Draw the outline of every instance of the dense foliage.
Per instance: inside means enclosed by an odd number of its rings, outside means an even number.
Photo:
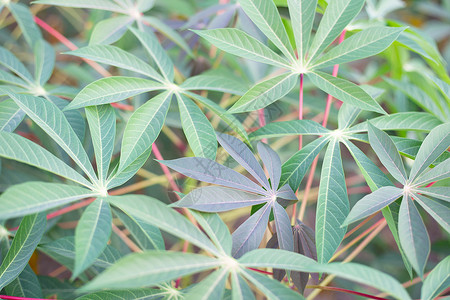
[[[448,237],[450,230],[450,79],[446,60],[450,55],[450,2],[383,0],[207,0],[39,0],[29,3],[0,0],[0,299],[39,298],[66,299],[297,299],[352,297],[379,299],[433,299],[448,292],[450,268]]]

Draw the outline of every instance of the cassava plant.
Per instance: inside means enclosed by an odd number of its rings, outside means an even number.
[[[320,299],[324,290],[337,299],[343,297],[378,299],[436,299],[449,294],[450,263],[448,241],[450,230],[450,77],[441,50],[449,48],[441,34],[425,35],[421,29],[441,28],[448,16],[442,13],[450,4],[405,2],[401,0],[222,0],[218,1],[146,0],[48,0],[26,1],[0,0],[0,285],[0,299]],[[428,8],[426,15],[418,15],[416,8]]]

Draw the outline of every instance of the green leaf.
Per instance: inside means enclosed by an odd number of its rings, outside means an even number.
[[[29,45],[33,48],[36,42],[42,40],[42,35],[40,31],[34,21],[33,16],[30,11],[28,7],[22,4],[18,3],[14,3],[10,2],[8,5],[9,10],[10,10],[21,29],[25,39]]]
[[[249,136],[251,140],[258,140],[266,138],[281,137],[285,136],[298,135],[324,135],[330,132],[330,131],[322,126],[318,123],[311,120],[292,120],[290,121],[273,122],[266,125],[251,133]]]
[[[446,160],[427,172],[422,173],[414,182],[414,185],[417,186],[423,185],[423,184],[441,180],[450,177],[450,158],[446,159]]]
[[[28,87],[29,83],[26,82],[20,78],[10,73],[5,71],[2,69],[0,69],[0,82],[3,82],[9,84],[15,85],[23,88],[28,89]],[[0,92],[3,94],[5,92],[4,90]],[[2,86],[3,88],[5,87],[3,86]]]
[[[315,230],[316,234],[316,244],[318,261],[322,263],[327,263],[337,249],[345,234],[346,228],[341,227],[349,212],[349,204],[342,161],[340,153],[339,140],[335,139],[330,142],[325,155],[322,168],[317,205],[317,213]]]
[[[45,214],[33,214],[23,218],[12,242],[11,247],[5,257],[0,267],[0,290],[14,280],[22,271],[26,266],[29,260],[41,238],[46,228],[46,218]]]
[[[122,13],[127,13],[120,5],[116,4],[111,1],[107,0],[66,0],[62,1],[58,0],[38,0],[34,2],[37,4],[44,4],[60,6],[80,8],[88,8],[95,9],[104,10]]]
[[[15,103],[12,99],[8,99],[0,102],[0,131],[13,132],[21,122],[23,119],[25,114]]]
[[[89,159],[80,141],[64,115],[57,107],[56,105],[49,101],[42,98],[29,95],[15,94],[10,93],[10,96],[22,110],[52,138],[76,163],[85,173],[90,178],[92,182],[96,182],[96,176]]]
[[[371,124],[379,129],[384,130],[408,130],[429,131],[443,123],[441,121],[431,114],[424,112],[401,112],[399,113],[395,113],[390,115],[382,116],[375,118],[369,120]],[[350,128],[349,131],[351,132],[368,131],[368,122],[364,122],[356,125]]]
[[[345,103],[343,103],[339,110],[338,115],[338,129],[346,129],[352,125],[355,122],[359,115],[361,111],[359,108]]]
[[[169,208],[158,200],[147,196],[139,195],[128,195],[126,196],[113,196],[108,197],[108,201],[128,214],[136,218],[144,220],[149,223],[160,228],[160,229],[178,237],[189,241],[195,245],[208,251],[214,254],[217,254],[217,250],[207,237],[197,228],[184,217],[177,212]]]
[[[81,108],[87,106],[106,104],[121,101],[127,98],[147,92],[158,90],[165,89],[165,86],[159,83],[145,79],[132,77],[115,76],[100,79],[89,84],[75,97],[65,109],[65,110]]]
[[[288,286],[284,285],[277,281],[266,276],[260,274],[254,271],[244,269],[240,272],[251,282],[265,295],[266,295],[267,299],[292,300],[306,299],[298,293],[289,288]]]
[[[222,299],[224,292],[227,279],[229,271],[227,268],[222,268],[216,271],[215,271],[207,277],[197,284],[191,289],[189,290],[184,299],[189,300],[199,300],[218,299]]]
[[[430,300],[434,299],[450,285],[450,256],[448,256],[440,262],[431,272],[424,281],[422,286],[421,295],[421,300]]]
[[[385,112],[377,102],[365,91],[359,86],[347,80],[335,77],[320,71],[315,71],[306,73],[307,77],[319,88],[337,99],[349,104],[365,110],[377,112],[385,115]],[[341,0],[337,0],[332,3],[338,2]]]
[[[237,272],[232,272],[231,275],[231,285],[232,299],[235,300],[255,300],[255,296],[250,287],[243,277],[239,276]]]
[[[411,168],[410,177],[411,182],[416,179],[418,175],[422,173],[431,164],[445,151],[450,147],[450,123],[446,123],[439,126],[432,130],[429,134],[424,140],[420,149]]]
[[[108,288],[111,289],[136,288],[146,286],[150,286],[177,278],[178,277],[191,274],[216,267],[220,265],[220,261],[214,258],[196,254],[187,253],[171,252],[148,251],[143,253],[135,253],[128,255],[120,260],[82,288],[81,291],[89,291]]]
[[[313,26],[315,13],[317,5],[317,0],[307,1],[309,0],[288,0],[287,2],[292,26],[295,39],[298,56],[302,62],[305,58],[309,43],[311,32]]]
[[[217,142],[214,129],[211,124],[201,110],[189,99],[186,96],[176,93],[182,126],[187,139],[196,157],[202,157],[214,160],[217,152]]]
[[[26,265],[22,272],[21,272],[19,276],[6,286],[5,286],[4,290],[6,294],[17,297],[30,298],[43,298],[41,287],[39,283],[38,279],[36,275],[29,265]]]
[[[158,73],[148,64],[139,58],[129,52],[117,47],[110,45],[90,45],[90,46],[77,49],[73,51],[67,52],[67,54],[89,59],[102,63],[114,66],[141,74],[145,75],[157,81],[163,81],[162,76]]]
[[[234,113],[247,112],[263,108],[283,97],[291,91],[297,83],[298,75],[288,72],[283,74],[276,76],[255,85],[242,96],[228,111],[230,113]]]
[[[221,29],[201,30],[194,30],[195,33],[204,38],[212,44],[222,50],[235,55],[255,61],[281,67],[289,68],[289,62],[284,59],[258,40],[241,30],[233,28],[219,28]]]
[[[8,50],[2,47],[0,47],[0,65],[2,65],[16,74],[26,82],[31,85],[33,84],[34,80],[31,74],[30,73],[20,61]]]
[[[363,0],[335,0],[330,2],[323,16],[308,52],[308,60],[313,61],[326,47],[332,43],[359,12],[363,6],[365,1]]]
[[[401,244],[408,258],[418,275],[423,278],[423,273],[430,251],[430,240],[424,224],[420,215],[417,209],[408,195],[402,201],[399,214],[399,235]]]
[[[284,26],[282,22],[276,6],[272,0],[241,0],[239,3],[246,14],[267,37],[280,49],[282,53],[292,61],[294,61],[293,50]]]
[[[421,188],[415,188],[413,189],[421,194],[427,195],[432,197],[444,200],[448,202],[450,202],[450,187],[446,186],[443,186],[439,187],[431,187],[425,188],[427,187]]]
[[[37,40],[34,46],[35,66],[35,74],[36,82],[40,84],[41,86],[47,82],[52,75],[55,62],[55,53],[51,45],[43,40]]]
[[[116,117],[114,108],[111,105],[107,104],[106,105],[85,107],[87,122],[88,120],[96,160],[99,182],[104,183],[108,175],[109,166],[114,148],[114,144],[116,127]]]
[[[305,146],[288,159],[282,166],[282,174],[280,182],[280,186],[287,184],[294,190],[297,190],[306,172],[312,163],[315,158],[329,140],[327,137],[323,137],[317,139]]]
[[[85,186],[91,188],[92,186],[88,181],[77,172],[47,150],[35,143],[19,135],[7,132],[0,131],[0,156],[8,159],[12,159],[17,161],[31,165],[71,180]]]
[[[182,48],[188,55],[192,56],[192,54],[191,50],[186,42],[182,37],[182,36],[175,31],[169,26],[164,23],[157,18],[150,16],[145,16],[145,15],[141,18],[145,21],[152,27],[153,27],[173,42]]]
[[[416,201],[450,234],[450,209],[447,203],[438,200],[434,200],[416,193],[413,193],[413,196]]]
[[[108,202],[106,202],[104,198],[98,198],[86,208],[79,221],[75,231],[75,266],[72,275],[72,279],[75,278],[91,265],[104,250],[111,235],[111,226],[112,220],[111,211]]]
[[[43,211],[69,203],[81,199],[97,195],[96,193],[84,188],[62,184],[42,182],[25,182],[25,183],[14,185],[7,189],[0,197],[0,220],[5,219],[9,219],[29,214]]]
[[[389,135],[375,127],[369,124],[369,130],[368,130],[370,144],[376,153],[378,157],[382,163],[387,169],[394,178],[403,184],[406,184],[407,180],[406,172],[401,158],[399,152],[396,147]]]
[[[370,194],[366,195],[355,204],[348,215],[344,222],[345,226],[352,223],[356,221],[367,217],[371,215],[392,203],[397,199],[402,196],[404,190],[391,186],[386,186],[378,189]]]
[[[134,19],[128,15],[126,16],[115,16],[111,18],[105,19],[96,24],[91,34],[89,42],[90,45],[103,44],[110,44],[115,42],[123,36],[127,30],[127,26],[133,23]]]
[[[137,289],[112,290],[96,292],[92,293],[76,298],[76,300],[101,300],[105,299],[112,300],[128,300],[130,299],[141,300],[160,299],[160,297],[164,296],[168,293],[165,291],[160,289],[141,288]]]
[[[122,143],[122,147],[119,168],[117,172],[112,178],[113,179],[120,174],[140,158],[145,153],[150,153],[152,145],[158,136],[163,126],[170,104],[173,92],[167,91],[152,98],[136,110],[130,118],[125,128]]]
[[[361,59],[378,54],[391,45],[405,28],[401,27],[370,27],[355,34],[345,40],[339,45],[329,51],[317,60],[312,61],[312,68],[317,69],[331,66]]]
[[[174,65],[154,34],[150,31],[142,32],[130,27],[130,31],[136,36],[141,43],[148,54],[153,60],[164,77],[168,82],[172,82],[174,78]]]
[[[199,75],[187,78],[179,87],[186,90],[206,90],[217,91],[239,95],[243,95],[247,89],[247,86],[240,81],[230,77],[225,76],[213,75]]]

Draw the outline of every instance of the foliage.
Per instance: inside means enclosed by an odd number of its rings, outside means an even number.
[[[325,0],[152,1],[148,0],[38,0],[28,5],[12,1],[0,2],[0,138],[0,295],[28,298],[101,299],[313,299],[323,289],[374,298],[374,289],[396,299],[433,299],[449,290],[448,234],[450,230],[450,152],[450,79],[441,49],[446,46],[443,35],[427,36],[395,12],[414,13],[403,1]],[[419,5],[440,22],[423,21],[425,30],[444,27],[449,18],[436,3]],[[423,288],[407,290],[400,282],[412,279],[416,273]],[[61,34],[46,22],[59,19]],[[363,227],[367,229],[351,240],[346,240]],[[326,287],[333,279],[339,287]],[[67,37],[83,46],[78,49]],[[351,253],[350,247],[364,239]],[[366,254],[351,262],[362,250]],[[380,233],[387,224],[390,232]]]

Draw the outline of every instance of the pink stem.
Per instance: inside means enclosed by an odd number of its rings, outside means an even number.
[[[299,111],[298,116],[299,120],[302,120],[303,118],[303,85],[304,73],[300,74],[300,81],[299,100]],[[303,149],[302,148],[302,135],[299,135],[299,150]]]
[[[262,108],[263,109],[259,109],[258,112],[259,126],[262,127],[266,125],[266,122],[264,113],[264,109]],[[263,138],[265,139],[262,139],[262,142],[267,143],[267,138]]]
[[[18,297],[12,296],[0,295],[0,299],[11,300],[47,300],[49,299],[35,298],[30,298]]]
[[[161,163],[160,162],[160,167],[161,167],[164,173],[168,180],[171,187],[174,191],[181,192],[174,180],[174,179],[169,170],[168,167]],[[153,143],[152,147],[153,153],[154,151],[155,157],[159,160],[164,160],[156,144],[154,143]],[[178,193],[177,196],[179,199]]]

